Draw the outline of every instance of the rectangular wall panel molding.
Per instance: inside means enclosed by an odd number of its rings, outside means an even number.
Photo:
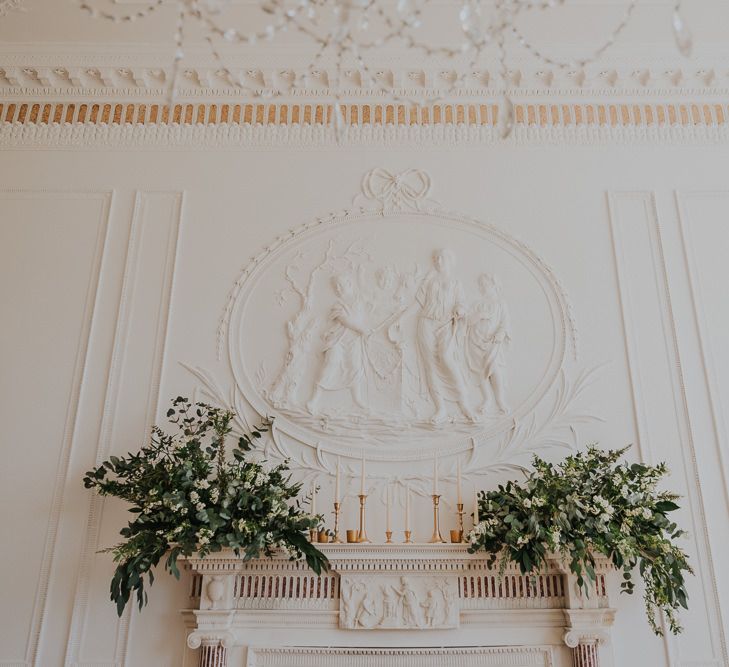
[[[707,508],[707,518],[713,547],[717,562],[729,561],[729,535],[726,530],[729,520],[729,433],[726,426],[729,413],[729,352],[726,347],[729,336],[729,301],[726,296],[729,283],[729,265],[725,259],[729,244],[729,191],[676,192],[675,202],[677,206],[679,229],[676,235],[682,261],[670,263],[672,287],[683,300],[682,311],[688,315],[680,320],[682,353],[686,361],[685,379],[688,405],[697,440],[704,445],[696,452],[703,484],[717,490]],[[723,567],[716,573],[724,619],[729,613],[729,577]]]
[[[65,390],[64,417],[51,437],[37,439],[35,447],[42,447],[40,466],[55,458],[55,475],[47,480],[49,506],[42,507],[47,513],[42,546],[38,551],[40,561],[25,642],[24,659],[5,661],[1,664],[36,664],[48,614],[48,592],[54,561],[68,467],[75,441],[79,401],[87,371],[87,355],[104,255],[111,199],[111,192],[7,191],[0,193],[4,212],[0,233],[7,232],[7,239],[1,244],[8,253],[3,260],[4,267],[21,260],[24,264],[13,277],[17,282],[6,284],[3,293],[3,312],[15,314],[3,331],[3,348],[14,356],[3,361],[3,370],[7,378],[15,376],[16,386],[13,394],[22,396],[30,380],[13,371],[13,366],[30,354],[20,368],[32,368],[31,357],[38,363],[48,355],[48,362],[68,344],[68,384]],[[46,405],[37,399],[52,386],[58,386],[63,369],[57,367],[53,378],[45,376],[46,370],[41,366],[35,379],[34,399],[29,402],[31,408],[44,411],[47,419],[57,406]],[[29,509],[22,506],[24,492],[16,486],[23,475],[3,483],[3,491],[10,494],[3,504],[23,514]],[[1,641],[0,652],[11,651],[10,642]],[[52,418],[37,429],[40,437],[44,428],[50,428]],[[5,406],[11,402],[10,393],[3,392]],[[77,321],[69,321],[68,313],[76,311]],[[5,624],[9,631],[18,627],[16,618],[13,625]],[[44,313],[36,321],[36,307]],[[15,467],[8,461],[8,472]],[[13,299],[23,299],[13,306]],[[11,596],[11,591],[5,590],[4,595]],[[66,331],[65,324],[74,329]],[[29,415],[30,423],[36,421]]]
[[[137,192],[133,211],[110,370],[100,439],[93,464],[97,464],[113,453],[122,453],[139,446],[148,433],[156,414],[174,277],[182,206],[182,194],[178,192]],[[77,580],[77,591],[67,649],[66,664],[75,665],[102,664],[124,664],[129,636],[130,608],[118,622],[112,604],[92,614],[89,599],[102,599],[98,589],[108,587],[112,559],[96,555],[99,549],[114,543],[112,534],[123,525],[123,506],[110,506],[95,496],[90,504]],[[114,526],[109,531],[101,530],[105,525]]]
[[[611,225],[625,332],[626,346],[641,453],[647,462],[667,461],[672,472],[670,484],[685,496],[679,518],[680,522],[690,521],[689,529],[693,544],[686,544],[697,574],[688,580],[693,619],[679,639],[667,638],[671,664],[722,664],[728,660],[716,581],[716,570],[707,529],[705,505],[707,501],[698,472],[696,451],[697,443],[688,408],[682,362],[678,342],[677,326],[668,281],[668,272],[655,196],[651,191],[635,192],[611,192],[608,196]],[[697,622],[703,611],[705,623]]]

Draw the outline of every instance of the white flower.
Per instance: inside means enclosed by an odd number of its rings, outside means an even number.
[[[608,522],[610,520],[611,516],[611,515],[607,513],[604,513],[600,515],[600,519],[604,522]]]
[[[194,484],[196,488],[201,489],[205,489],[209,488],[210,484],[208,480],[207,479],[203,479],[201,480],[197,480]]]
[[[545,498],[541,497],[537,497],[533,499],[533,505],[537,507],[541,507],[544,506],[546,502]]]
[[[523,503],[524,507],[529,508],[531,508],[532,504],[532,502],[529,498],[525,498],[523,501]]]
[[[643,508],[642,513],[642,517],[647,520],[651,518],[652,514],[651,510],[647,508]]]
[[[211,499],[213,503],[217,503],[219,498],[219,490],[217,487],[212,489],[210,493]]]
[[[189,495],[190,499],[193,503],[195,503],[199,502],[199,495],[195,490],[191,491]]]
[[[629,489],[627,485],[623,485],[620,490],[621,495],[627,498],[629,495]]]
[[[529,538],[525,536],[520,536],[517,541],[517,546],[521,546],[526,544],[529,542]]]
[[[204,503],[202,502],[197,502],[195,506],[198,511],[203,511],[205,508],[206,507]]]
[[[196,534],[197,541],[200,546],[204,546],[209,543],[213,533],[210,529],[206,528],[201,528]]]

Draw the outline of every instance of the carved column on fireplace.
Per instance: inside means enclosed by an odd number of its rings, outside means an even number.
[[[607,574],[609,567],[608,561],[599,561],[596,565],[596,581],[591,584],[587,594],[577,585],[577,577],[561,564],[556,565],[562,569],[565,582],[565,607],[563,611],[566,625],[563,640],[572,651],[573,667],[600,667],[600,647],[609,640],[608,630],[614,622],[615,610],[607,606]]]

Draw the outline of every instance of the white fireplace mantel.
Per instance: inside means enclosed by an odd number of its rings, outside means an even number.
[[[187,559],[192,574],[191,609],[183,611],[189,629],[188,646],[201,649],[200,667],[222,667],[228,664],[229,650],[246,647],[249,667],[338,664],[331,657],[336,654],[351,667],[377,657],[376,664],[427,665],[426,656],[435,651],[440,657],[433,664],[448,664],[448,651],[457,651],[460,665],[553,665],[553,651],[571,649],[575,667],[598,667],[616,613],[608,601],[612,580],[607,560],[597,560],[597,581],[590,596],[581,595],[574,578],[556,558],[536,577],[520,574],[517,568],[509,566],[503,575],[487,566],[483,554],[469,554],[465,544],[321,544],[320,548],[328,556],[332,569],[318,577],[301,561],[290,561],[283,553],[272,558],[245,561],[229,551]],[[312,658],[318,650],[330,658]],[[460,627],[457,641],[451,632]],[[399,656],[388,663],[388,653]],[[472,645],[463,641],[472,635]],[[612,663],[607,655],[602,664]]]

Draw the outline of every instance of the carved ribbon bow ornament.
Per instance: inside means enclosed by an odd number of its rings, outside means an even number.
[[[363,180],[362,187],[363,193],[368,199],[375,200],[381,203],[383,212],[389,210],[420,210],[421,204],[426,198],[430,190],[431,184],[430,178],[425,172],[415,169],[409,169],[398,174],[394,174],[382,168],[375,168],[366,174]]]

